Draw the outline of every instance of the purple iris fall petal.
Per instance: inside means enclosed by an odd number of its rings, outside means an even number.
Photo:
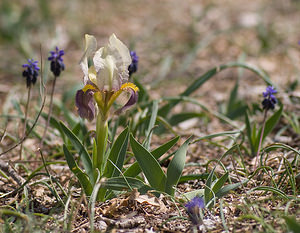
[[[114,113],[119,114],[121,113],[136,103],[138,99],[138,92],[137,92],[132,89],[130,89],[131,93],[131,95],[128,101],[122,108],[119,109]]]
[[[81,118],[85,118],[91,121],[94,119],[95,115],[95,108],[93,96],[93,92],[92,90],[88,90],[85,92],[82,90],[78,90],[76,94],[75,102],[78,109],[78,114],[79,114]]]

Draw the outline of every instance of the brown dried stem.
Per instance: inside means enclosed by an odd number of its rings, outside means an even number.
[[[46,124],[44,132],[42,138],[40,142],[39,148],[42,149],[43,143],[45,139],[46,135],[49,125],[52,112],[53,104],[53,99],[55,87],[57,76],[54,76],[54,81],[53,81],[50,100],[49,111]]]

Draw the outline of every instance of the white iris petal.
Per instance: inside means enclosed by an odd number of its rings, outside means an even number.
[[[86,34],[86,46],[85,53],[80,63],[83,71],[86,77],[90,77],[90,81],[92,81],[100,90],[109,91],[115,91],[120,89],[121,85],[128,81],[129,74],[128,73],[128,67],[131,63],[131,58],[130,53],[127,47],[113,34],[109,37],[109,43],[107,46],[103,47],[96,51],[95,45],[95,37]],[[96,74],[96,81],[94,75],[88,75],[87,73],[91,71],[87,67],[87,58],[95,52],[93,59],[94,66]]]
[[[89,57],[96,51],[97,47],[97,42],[95,37],[91,35],[86,34],[85,37],[85,50],[84,54],[81,59],[80,61],[80,65],[82,70],[84,74],[84,84],[86,84],[88,80],[89,73],[88,70],[89,70],[88,65],[88,57]]]

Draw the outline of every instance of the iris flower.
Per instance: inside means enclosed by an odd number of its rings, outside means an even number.
[[[77,91],[75,103],[78,108],[78,113],[82,118],[86,118],[90,121],[94,119],[96,111],[95,106],[95,101],[98,108],[98,114],[100,114],[103,121],[107,120],[110,108],[122,92],[128,92],[131,94],[127,103],[115,112],[120,113],[137,102],[138,94],[138,88],[132,83],[128,82],[129,74],[128,68],[132,62],[132,58],[128,49],[113,33],[109,39],[109,43],[105,46],[97,50],[97,42],[94,36],[86,34],[85,37],[85,51],[80,63],[81,68],[84,74],[84,88],[78,91]]]

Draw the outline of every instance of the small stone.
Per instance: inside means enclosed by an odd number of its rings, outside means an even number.
[[[95,230],[96,229],[102,232],[102,231],[106,231],[107,227],[107,225],[105,221],[101,220],[97,222],[96,222],[94,226],[95,226]]]

